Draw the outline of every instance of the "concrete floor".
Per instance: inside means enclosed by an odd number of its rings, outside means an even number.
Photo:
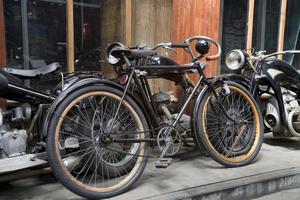
[[[300,166],[299,152],[300,152],[300,139],[274,139],[267,137],[259,155],[254,163],[245,167],[229,169],[223,167],[211,159],[201,155],[197,152],[191,150],[183,153],[173,160],[172,165],[166,169],[156,169],[154,166],[154,160],[150,160],[142,178],[135,188],[125,194],[112,198],[117,200],[126,199],[144,199],[158,197],[161,195],[181,191],[185,189],[194,187],[205,186],[216,183],[221,183],[224,181],[233,180],[245,177],[249,177],[275,171],[288,169]],[[44,176],[30,178],[6,183],[0,183],[0,200],[5,199],[28,200],[75,199],[82,199],[68,191],[50,175],[42,175]]]
[[[291,200],[299,200],[300,198],[300,189],[298,188],[294,189],[286,190],[283,191],[268,195],[257,198],[254,200],[284,200],[282,199]]]

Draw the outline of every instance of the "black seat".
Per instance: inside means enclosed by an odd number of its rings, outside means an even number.
[[[7,67],[3,68],[4,71],[10,74],[23,78],[36,78],[34,77],[45,75],[51,73],[55,71],[60,67],[59,63],[56,62],[37,69],[18,69],[10,67]]]

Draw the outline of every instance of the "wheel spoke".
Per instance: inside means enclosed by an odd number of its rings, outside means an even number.
[[[141,150],[145,148],[145,143],[114,143],[113,140],[106,140],[106,138],[115,138],[136,139],[145,137],[145,131],[139,128],[142,127],[141,120],[127,101],[125,100],[119,105],[121,98],[115,95],[102,95],[101,90],[98,96],[94,93],[89,96],[79,97],[77,100],[70,103],[63,115],[55,112],[53,113],[59,117],[60,126],[59,124],[57,133],[58,135],[57,143],[61,148],[61,154],[59,158],[62,163],[69,162],[67,171],[70,173],[67,175],[88,187],[92,187],[100,191],[106,191],[106,188],[111,188],[117,184],[119,188],[127,181],[126,177],[133,177],[136,172],[131,170],[136,166],[140,166],[143,162],[139,161],[145,158],[140,154]],[[108,127],[111,127],[111,134],[107,134]],[[116,108],[120,105],[118,114]],[[114,121],[112,119],[116,116]]]
[[[207,142],[211,145],[208,145],[215,154],[227,160],[225,161],[231,162],[235,157],[242,160],[248,158],[248,153],[253,147],[254,141],[258,138],[254,135],[258,134],[254,125],[260,121],[257,121],[258,117],[254,118],[255,115],[258,115],[256,110],[253,110],[254,106],[250,99],[245,97],[246,95],[240,90],[230,85],[230,93],[226,95],[221,93],[217,95],[226,112],[225,116],[217,101],[212,92],[205,102],[206,109],[204,113],[204,132],[207,136]],[[236,121],[233,121],[227,117],[227,115],[231,118]],[[215,91],[222,92],[220,89]],[[239,125],[239,123],[243,123],[244,125]],[[242,130],[242,133],[239,131]]]

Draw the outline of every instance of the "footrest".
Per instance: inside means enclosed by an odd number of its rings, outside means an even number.
[[[155,163],[155,167],[158,168],[166,168],[171,164],[172,160],[172,158],[164,158],[162,159],[158,159]]]

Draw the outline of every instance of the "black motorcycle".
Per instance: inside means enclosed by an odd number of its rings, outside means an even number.
[[[277,52],[266,55],[264,51],[259,51],[254,55],[250,55],[244,51],[240,50],[231,50],[226,56],[226,66],[235,73],[226,76],[228,80],[235,81],[245,86],[256,99],[261,106],[264,118],[265,131],[268,132],[272,131],[274,136],[286,136],[290,137],[293,136],[300,137],[300,109],[299,105],[300,85],[300,73],[292,66],[283,60],[276,58],[275,55],[293,54],[300,53],[300,50],[293,50]]]
[[[100,79],[78,85],[70,90],[65,90],[53,103],[50,108],[45,121],[44,131],[47,136],[47,149],[49,161],[55,176],[61,183],[73,192],[81,196],[91,199],[107,198],[126,192],[135,184],[144,171],[149,155],[149,147],[156,147],[161,151],[155,163],[156,168],[166,168],[171,164],[172,156],[179,152],[183,143],[193,138],[204,148],[211,157],[221,164],[227,167],[235,167],[248,164],[255,158],[261,148],[263,132],[261,116],[258,105],[246,89],[237,83],[226,81],[217,77],[207,78],[204,74],[207,61],[218,59],[222,53],[218,42],[207,37],[198,36],[187,39],[182,43],[161,43],[153,48],[142,46],[127,48],[122,43],[112,43],[107,50],[107,61],[116,68],[119,76],[118,81]],[[148,79],[163,78],[174,82],[184,90],[181,101],[168,92],[151,93]],[[191,55],[192,62],[181,66],[172,59],[157,54],[157,48],[163,48],[175,51],[174,48],[181,48]],[[216,45],[218,50],[217,54],[213,56],[207,56],[209,49],[209,43]],[[195,85],[187,76],[191,73],[197,73],[201,76]],[[186,111],[189,104],[194,108],[191,114]],[[191,48],[195,43],[195,49]]]
[[[24,170],[42,168],[48,166],[48,161],[46,153],[45,134],[43,131],[43,125],[45,121],[45,115],[48,109],[57,96],[65,90],[69,89],[76,84],[89,79],[101,78],[101,74],[97,73],[79,73],[65,74],[60,72],[60,66],[57,62],[34,69],[22,69],[18,66],[11,66],[0,69],[0,95],[2,103],[0,111],[0,175],[11,173]],[[45,81],[45,79],[57,81],[56,86],[42,85],[36,84],[40,81]],[[30,82],[43,89],[38,90],[27,86]]]

